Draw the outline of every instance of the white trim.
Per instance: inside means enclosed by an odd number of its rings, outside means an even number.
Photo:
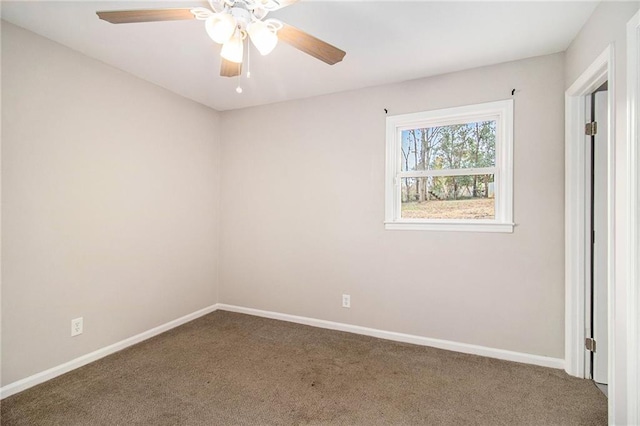
[[[73,370],[150,338],[193,320],[217,310],[217,305],[212,305],[192,313],[166,323],[131,337],[84,355],[62,364],[4,386],[0,390],[0,399],[8,397]]]
[[[608,124],[607,144],[608,166],[608,196],[607,201],[608,223],[607,259],[608,267],[608,301],[609,363],[608,367],[609,383],[609,424],[615,423],[615,365],[615,270],[614,266],[615,216],[615,95],[614,45],[609,45],[570,87],[565,94],[566,109],[565,114],[566,125],[565,156],[565,362],[565,370],[573,376],[585,378],[584,346],[585,330],[585,281],[588,276],[587,270],[586,235],[586,197],[587,181],[586,148],[584,131],[585,117],[585,97],[594,91],[604,82],[608,81]]]
[[[628,286],[627,290],[628,310],[627,316],[628,338],[627,365],[628,369],[627,406],[627,424],[640,424],[640,343],[638,334],[640,330],[640,262],[638,258],[640,254],[640,174],[638,170],[640,166],[640,125],[638,117],[640,109],[640,11],[627,23],[627,92],[628,96],[627,109],[627,131],[628,135],[627,144],[628,197],[629,202],[628,223],[629,234],[628,245]]]
[[[327,329],[342,331],[395,341],[408,343],[504,360],[560,369],[564,368],[565,361],[562,359],[456,342],[382,330],[335,322],[256,309],[224,304],[215,304],[116,343],[77,358],[65,363],[9,384],[0,389],[0,399],[3,399],[119,351],[217,310],[223,310],[302,324]]]
[[[237,306],[225,304],[218,304],[218,310],[229,311],[301,324],[327,329],[335,330],[395,341],[442,349],[504,360],[560,369],[564,369],[564,360],[562,359],[524,353],[469,344],[388,331],[318,319]]]
[[[514,104],[513,99],[498,101],[386,117],[385,218],[385,230],[426,230],[449,231],[494,232],[513,232],[513,112]],[[495,166],[487,168],[443,170],[409,171],[402,172],[400,164],[401,134],[403,130],[421,127],[434,127],[460,123],[487,120],[496,120],[496,153]],[[494,174],[495,190],[495,220],[487,221],[468,219],[458,219],[455,223],[447,221],[414,219],[401,218],[400,179],[408,177],[475,175],[478,174]]]
[[[385,229],[390,230],[419,230],[442,231],[473,232],[513,233],[514,223],[503,223],[491,221],[464,222],[460,221],[456,222],[443,220],[417,221],[411,221],[410,218],[393,222],[385,222]]]
[[[478,175],[495,174],[497,169],[494,167],[486,167],[484,168],[453,169],[424,170],[422,171],[412,171],[398,172],[398,178],[402,178],[406,177],[411,178],[427,177],[432,176],[469,176]]]

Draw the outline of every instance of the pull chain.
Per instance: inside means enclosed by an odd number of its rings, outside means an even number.
[[[241,82],[241,74],[238,74],[238,85],[236,89],[236,91],[239,95],[240,94],[244,91],[243,90],[240,84]]]
[[[242,65],[242,61],[239,65],[238,63],[239,70],[238,75],[238,85],[236,89],[237,94],[241,94],[243,91],[242,87],[241,86],[241,81],[242,71],[241,73]],[[249,58],[249,54],[247,50],[247,59]]]
[[[251,46],[247,37],[247,72],[246,76],[248,79],[251,78],[251,74],[250,65],[251,65],[250,58],[250,48]]]

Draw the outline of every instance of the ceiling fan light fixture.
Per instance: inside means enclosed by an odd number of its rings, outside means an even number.
[[[278,38],[272,26],[262,21],[257,20],[249,24],[247,31],[251,40],[262,56],[267,55],[277,46]]]
[[[97,11],[98,19],[114,24],[124,24],[140,22],[151,22],[185,20],[193,20],[204,21],[206,31],[213,41],[222,45],[221,55],[220,76],[231,77],[241,76],[244,57],[244,41],[247,35],[262,55],[268,55],[281,41],[329,65],[333,65],[343,60],[346,52],[299,29],[275,19],[265,19],[269,13],[295,3],[300,0],[207,0],[210,7],[172,8],[121,10]],[[249,75],[250,48],[247,52],[247,79]]]
[[[215,13],[205,20],[205,28],[210,38],[215,42],[221,44],[225,44],[232,38],[237,26],[237,21],[232,15],[225,13]]]
[[[242,37],[239,33],[238,36],[233,37],[225,43],[223,45],[221,52],[221,56],[225,59],[231,62],[238,63],[242,63],[243,59],[244,51],[243,49],[244,45]]]

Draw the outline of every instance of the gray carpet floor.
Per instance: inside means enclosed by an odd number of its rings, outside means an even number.
[[[18,425],[296,425],[604,425],[608,422],[606,397],[589,381],[572,378],[562,371],[401,343],[228,312],[218,311],[6,399],[1,403],[1,422],[3,426]]]

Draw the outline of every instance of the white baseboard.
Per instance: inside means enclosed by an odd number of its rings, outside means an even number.
[[[504,360],[560,369],[564,369],[564,359],[543,356],[523,353],[469,344],[381,330],[359,326],[305,317],[224,304],[218,304],[217,309],[297,323],[322,328],[347,332],[395,341],[442,349]]]
[[[389,340],[443,349],[458,352],[523,363],[559,369],[564,369],[564,360],[560,359],[456,342],[382,330],[347,324],[250,308],[224,304],[215,304],[121,341],[77,358],[65,363],[9,384],[0,389],[0,400],[49,380],[157,335],[217,310],[223,310],[296,323],[322,328],[359,334]]]
[[[0,400],[49,380],[116,352],[155,336],[200,317],[217,310],[217,306],[215,304],[141,333],[90,353],[74,359],[65,363],[17,381],[9,384],[0,388]]]

